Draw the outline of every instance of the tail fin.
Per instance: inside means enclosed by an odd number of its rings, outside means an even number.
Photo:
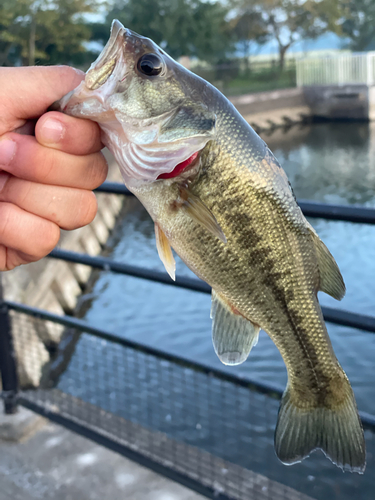
[[[288,385],[282,399],[275,434],[275,450],[278,457],[284,464],[290,465],[301,461],[316,449],[321,449],[332,462],[344,470],[354,472],[363,473],[366,465],[365,443],[363,431],[352,390],[348,381],[349,389],[345,403],[337,409],[331,409],[327,407],[318,407],[306,410],[297,407],[293,402],[291,396],[291,389]]]

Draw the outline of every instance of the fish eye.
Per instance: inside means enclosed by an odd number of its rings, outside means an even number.
[[[152,53],[145,54],[138,60],[137,67],[138,71],[143,74],[147,76],[154,76],[159,75],[162,71],[164,66],[164,62],[159,55]]]

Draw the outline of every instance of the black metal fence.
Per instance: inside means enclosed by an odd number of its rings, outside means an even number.
[[[375,417],[361,413],[367,445],[367,470],[363,476],[341,472],[319,452],[294,467],[285,467],[275,458],[273,436],[282,388],[239,378],[225,372],[126,339],[94,327],[75,317],[63,316],[0,299],[0,369],[5,410],[11,414],[19,403],[181,483],[210,498],[241,500],[257,499],[264,500],[351,499],[355,497],[372,500],[375,492]],[[179,278],[174,283],[166,274],[114,262],[102,257],[93,257],[55,249],[51,257],[184,288],[201,293],[210,293],[209,286],[197,279]],[[325,206],[311,203],[300,204],[307,215],[363,223],[375,224],[375,209]],[[375,318],[324,307],[325,320],[375,333]],[[35,332],[42,338],[46,327],[64,329],[60,342],[50,349],[50,360],[43,363],[31,339]],[[16,358],[21,355],[28,368],[40,369],[40,384],[18,387],[19,368]],[[106,184],[99,190],[127,194],[124,186]]]

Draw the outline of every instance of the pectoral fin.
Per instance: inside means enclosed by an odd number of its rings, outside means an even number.
[[[320,239],[312,227],[310,229],[312,234],[317,256],[320,276],[320,284],[319,289],[340,301],[345,295],[346,289],[342,275],[335,260],[324,243]]]
[[[212,300],[211,317],[213,321],[212,328],[212,338],[215,351],[222,363],[228,365],[235,365],[243,363],[247,358],[253,346],[257,344],[260,328],[258,325],[254,324],[235,311],[223,298],[214,291],[212,291]]]
[[[184,200],[181,207],[191,218],[207,230],[216,237],[225,243],[227,242],[226,238],[221,228],[216,219],[212,213],[201,200],[200,198],[189,191],[188,189],[181,187],[180,190],[181,198]]]
[[[171,279],[175,281],[175,262],[171,247],[167,238],[157,223],[155,223],[155,230],[156,244],[159,256],[164,265],[167,272],[171,278]]]

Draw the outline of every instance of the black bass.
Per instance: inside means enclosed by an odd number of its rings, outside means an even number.
[[[213,345],[220,359],[227,364],[243,363],[257,341],[260,328],[266,331],[278,348],[287,366],[288,383],[281,402],[275,436],[275,449],[280,460],[287,465],[299,462],[315,449],[321,449],[332,462],[346,470],[363,472],[365,468],[365,446],[363,432],[351,386],[333,351],[317,298],[319,289],[340,300],[345,294],[345,285],[335,260],[301,213],[284,172],[267,146],[218,90],[174,61],[152,41],[136,34],[114,21],[109,41],[79,87],[59,101],[56,109],[77,117],[89,118],[100,124],[104,142],[114,155],[120,167],[126,185],[140,200],[154,220],[158,252],[169,274],[174,278],[175,268],[171,247],[198,276],[212,286]]]

